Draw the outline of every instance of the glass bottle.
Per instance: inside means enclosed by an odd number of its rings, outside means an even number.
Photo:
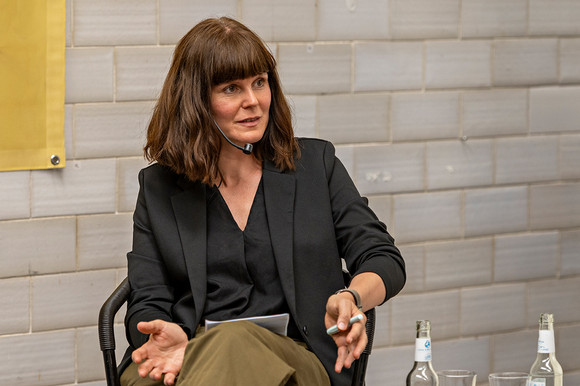
[[[431,360],[432,358],[431,353],[430,320],[420,320],[416,322],[416,330],[417,328],[415,347],[415,361],[413,367],[407,376],[406,381],[406,386],[438,386],[439,384],[437,375],[432,366]]]
[[[528,381],[528,386],[563,386],[563,373],[562,368],[556,358],[555,351],[555,344],[553,324],[554,319],[552,314],[544,313],[540,315],[539,324],[539,328],[538,351],[536,359],[531,367],[530,374]]]

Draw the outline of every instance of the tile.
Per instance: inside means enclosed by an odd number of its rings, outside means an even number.
[[[113,212],[115,208],[115,182],[116,168],[114,159],[101,159],[97,160],[78,160],[67,163],[66,169],[52,170],[40,170],[32,172],[32,188],[31,192],[32,212],[33,217]]]
[[[476,335],[487,334],[524,328],[526,325],[526,283],[516,283],[488,286],[484,287],[464,288],[461,291],[461,331],[462,335]],[[502,315],[501,319],[496,315]]]
[[[86,328],[80,328],[76,330],[76,339],[77,351],[76,355],[77,361],[77,367],[78,381],[83,382],[99,380],[105,378],[104,366],[98,366],[95,364],[104,362],[99,346],[99,341],[97,328],[93,327],[88,327]],[[119,360],[121,358],[115,358]]]
[[[497,86],[524,86],[550,84],[557,83],[558,77],[558,43],[556,39],[515,39],[511,40],[496,40],[494,44],[493,67],[493,84]]]
[[[576,35],[580,33],[580,26],[577,21],[580,19],[580,3],[574,0],[529,0],[529,34],[534,35]]]
[[[558,138],[554,136],[543,136],[541,137],[525,137],[500,139],[496,140],[495,152],[496,150],[495,181],[498,184],[508,184],[539,181],[557,180],[559,176],[558,148],[559,144]]]
[[[116,56],[115,89],[116,101],[155,100],[160,95],[163,83],[171,65],[172,55],[174,50],[174,46],[157,46],[155,47],[120,47],[116,48]]]
[[[9,312],[5,312],[3,316],[0,320],[0,334],[5,335],[19,333],[28,333],[30,326],[30,278],[13,278],[9,279],[0,279],[0,292],[2,295],[0,298],[0,308],[4,310],[9,310]]]
[[[72,271],[76,268],[76,223],[73,217],[53,218],[33,220],[9,221],[0,222],[0,252],[0,277],[23,276]]]
[[[130,102],[126,103],[86,104],[75,106],[75,122],[74,127],[75,139],[74,154],[75,158],[93,158],[135,156],[143,154],[143,147],[146,141],[146,133],[153,109],[153,102]]]
[[[369,206],[374,212],[377,216],[387,227],[389,232],[390,231],[392,219],[392,197],[389,195],[382,195],[378,196],[368,196]]]
[[[519,331],[502,334],[494,334],[491,339],[492,341],[492,349],[491,372],[503,372],[512,371],[529,372],[531,365],[535,360],[537,348],[538,332],[534,330],[527,330],[525,331]]]
[[[459,0],[442,0],[435,2],[427,0],[391,0],[391,23],[392,35],[393,39],[448,38],[458,37],[459,13],[460,7]]]
[[[73,135],[74,115],[74,111],[75,105],[71,104],[65,104],[65,119],[64,124],[65,146],[65,153],[66,159],[70,159],[74,158],[73,155]]]
[[[393,145],[368,145],[355,148],[356,184],[362,194],[374,194],[422,190],[424,186],[423,180],[424,172],[424,144],[395,144]]]
[[[331,43],[327,44],[315,43],[308,44],[279,44],[278,49],[278,69],[282,83],[286,92],[290,94],[334,93],[349,92],[351,88],[351,45],[342,43]]]
[[[375,308],[376,313],[375,318],[375,327],[373,343],[373,350],[377,347],[388,346],[390,343],[390,303],[386,303],[382,305]]]
[[[547,87],[545,88],[534,88],[530,89],[530,111],[529,115],[530,125],[530,132],[535,133],[563,132],[566,131],[579,132],[580,128],[576,123],[580,120],[580,87]]]
[[[63,330],[55,332],[37,333],[22,335],[4,336],[0,337],[0,385],[43,385],[47,386],[74,383],[75,379],[74,360],[75,349],[74,340],[74,330]]]
[[[319,0],[318,5],[317,40],[342,40],[365,39],[385,39],[389,37],[389,0],[356,1],[339,2],[332,0]]]
[[[155,44],[157,39],[157,0],[126,0],[122,1],[104,0],[96,2],[91,0],[75,0],[73,10],[73,42],[75,46],[86,46]]]
[[[557,272],[559,249],[559,234],[556,232],[546,232],[544,233],[530,233],[514,235],[499,235],[495,237],[494,281],[498,282],[505,281],[526,281],[532,279],[556,277]]]
[[[560,241],[561,264],[560,273],[563,276],[580,274],[580,260],[579,256],[580,246],[580,230],[565,231],[561,232]]]
[[[563,380],[566,385],[571,385],[580,384],[580,372],[575,372],[569,373],[571,372],[565,372],[564,375]]]
[[[580,358],[576,355],[578,346],[580,345],[580,324],[565,326],[560,327],[556,326],[556,353],[558,360],[562,366],[564,371],[576,369],[580,369]]]
[[[457,337],[459,334],[460,323],[459,306],[459,291],[439,291],[435,292],[416,294],[400,295],[390,300],[392,313],[391,317],[392,339],[392,344],[397,345],[414,343],[416,335],[416,321],[426,319],[431,321],[432,328],[431,335],[433,340],[447,339]]]
[[[159,0],[159,34],[160,44],[176,44],[180,38],[184,35],[199,22],[204,19],[210,17],[214,17],[227,16],[237,18],[237,0],[214,0],[210,2],[202,0]]]
[[[373,95],[340,94],[336,95],[323,95],[318,97],[317,113],[319,134],[321,138],[325,138],[336,144],[343,143],[384,142],[389,140],[388,119],[388,110],[389,96],[383,94]]]
[[[427,139],[458,138],[459,134],[459,94],[456,92],[430,92],[428,93],[393,93],[391,100],[391,115],[392,137],[394,142]]]
[[[469,369],[477,373],[477,380],[488,380],[489,368],[490,338],[487,336],[473,338],[466,338],[440,342],[436,341],[432,342],[433,358],[433,365],[436,370],[453,369]]]
[[[374,349],[369,357],[367,371],[365,380],[365,384],[369,386],[400,386],[404,384],[407,375],[412,367],[414,355],[414,345],[409,345],[394,347],[389,347]]]
[[[318,137],[316,123],[316,113],[317,97],[308,95],[292,95],[287,97],[293,115],[294,125],[293,129],[296,137],[309,137],[314,138]]]
[[[491,140],[474,140],[465,141],[453,141],[429,142],[426,146],[427,178],[427,188],[432,189],[456,188],[487,185],[492,183],[493,179],[493,148]]]
[[[526,186],[517,186],[513,187],[504,187],[466,190],[465,195],[465,207],[464,211],[465,221],[465,235],[470,237],[472,236],[489,235],[523,231],[527,230],[528,222],[528,190]]]
[[[469,40],[467,41],[427,41],[426,46],[425,83],[426,89],[460,88],[487,87],[491,85],[491,68],[490,64],[491,52],[491,44],[489,41]]]
[[[423,44],[419,42],[357,42],[354,46],[355,63],[354,86],[354,91],[420,90],[423,85]]]
[[[90,48],[67,48],[65,54],[65,103],[94,102],[104,102],[113,100],[114,64],[114,53],[113,48],[97,47]]]
[[[137,198],[139,189],[138,175],[139,171],[147,166],[148,162],[143,157],[137,157],[133,158],[123,158],[118,160],[117,191],[118,199],[117,197],[118,212],[133,212],[135,208]]]
[[[572,39],[560,39],[559,61],[560,69],[560,83],[578,83],[580,80],[580,38],[576,38]]]
[[[76,328],[76,350],[77,380],[79,385],[86,385],[90,382],[96,385],[98,381],[105,378],[102,353],[100,350],[97,327]],[[124,337],[124,326],[121,324],[114,324],[114,331],[116,342],[116,348],[115,353],[117,364],[121,360],[128,345]]]
[[[492,275],[492,269],[493,247],[491,238],[463,240],[457,241],[427,244],[424,248],[425,252],[425,291],[433,290],[487,284],[491,283]]]
[[[533,230],[546,229],[550,230],[558,228],[575,227],[580,226],[580,184],[569,184],[545,185],[530,186],[530,225]]]
[[[513,0],[508,2],[501,0],[462,0],[461,7],[461,34],[463,38],[493,37],[512,36],[525,36],[527,32],[527,0]]]
[[[512,89],[496,89],[490,90],[465,92],[462,96],[462,109],[461,113],[462,119],[463,135],[469,137],[500,136],[505,135],[526,134],[528,130],[527,116],[528,114],[528,94],[526,90]]]
[[[71,12],[73,0],[66,0],[65,7],[66,8],[65,13],[65,45],[66,47],[70,47],[72,43],[72,36],[71,19],[72,21]]]
[[[576,134],[570,135],[561,135],[559,144],[560,148],[560,177],[563,179],[575,179],[580,178],[580,135]]]
[[[316,23],[317,5],[315,0],[280,0],[273,3],[267,0],[245,0],[240,3],[242,19],[241,21],[254,31],[265,40],[270,41],[310,41],[315,40],[316,30]]]
[[[338,145],[335,149],[335,155],[340,161],[343,164],[349,175],[355,182],[356,178],[354,162],[354,147],[350,145]]]
[[[85,270],[123,267],[127,265],[126,256],[127,252],[131,250],[133,223],[132,216],[129,212],[124,214],[97,215],[87,216],[79,216],[77,221],[78,269]]]
[[[405,262],[406,270],[406,282],[401,294],[410,294],[424,291],[425,287],[425,253],[423,245],[398,245]],[[394,239],[397,243],[397,238]]]
[[[41,331],[94,325],[97,319],[98,311],[105,300],[112,292],[115,287],[115,270],[103,270],[33,277],[32,282],[32,331]]]
[[[431,240],[449,239],[461,237],[461,193],[457,191],[450,191],[446,192],[436,192],[394,195],[394,228],[393,232],[401,243],[408,242],[415,242]]]
[[[577,322],[580,318],[580,298],[577,293],[580,293],[580,278],[576,277],[569,278],[546,280],[531,282],[527,284],[528,289],[527,304],[527,323],[528,327],[537,329],[539,315],[542,313],[554,313],[555,325],[572,322]]]
[[[0,220],[27,218],[30,216],[30,171],[12,171],[10,172],[4,172],[0,173],[0,197],[2,197],[2,209],[0,212]]]

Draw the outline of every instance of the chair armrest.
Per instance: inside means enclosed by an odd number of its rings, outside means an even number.
[[[117,371],[117,367],[115,355],[115,348],[116,348],[114,332],[114,321],[115,315],[128,298],[130,293],[130,285],[126,277],[104,303],[100,309],[98,321],[98,332],[101,351],[103,352],[107,385],[120,385]]]

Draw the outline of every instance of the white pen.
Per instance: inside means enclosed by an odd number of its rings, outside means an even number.
[[[357,314],[357,315],[351,318],[350,319],[348,325],[349,327],[353,324],[355,323],[363,320],[363,315],[361,314]],[[331,335],[335,334],[339,332],[338,326],[336,325],[334,325],[327,329],[327,334]]]

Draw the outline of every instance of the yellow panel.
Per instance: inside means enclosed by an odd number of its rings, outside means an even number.
[[[65,0],[0,0],[0,170],[11,170],[57,168],[65,166],[64,140],[65,32]],[[57,156],[61,161],[55,165],[52,161]]]

